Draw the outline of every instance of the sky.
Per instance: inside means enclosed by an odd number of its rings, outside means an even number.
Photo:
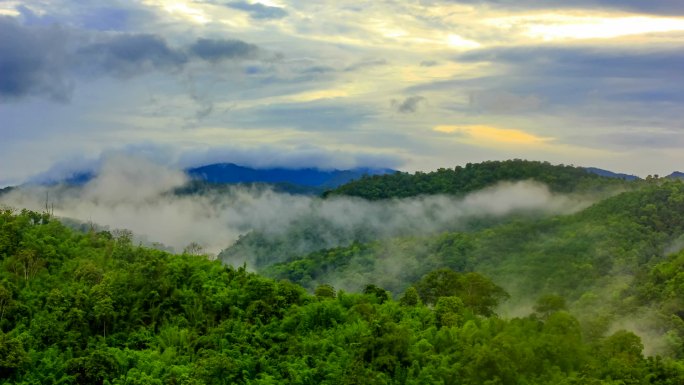
[[[217,162],[232,162],[254,167],[319,167],[323,168],[380,167],[425,171],[487,160],[519,158],[598,167],[645,176],[684,170],[684,5],[682,0],[408,0],[401,1],[201,0],[164,1],[0,0],[0,186],[22,183],[39,175],[58,176],[101,163],[104,158],[129,154],[179,168]]]

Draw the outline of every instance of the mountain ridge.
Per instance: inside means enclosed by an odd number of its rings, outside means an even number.
[[[207,165],[186,169],[186,173],[192,178],[211,183],[223,183],[227,184],[244,183],[288,183],[305,186],[334,188],[365,175],[380,175],[396,171],[391,169],[379,169],[362,167],[345,170],[323,170],[316,168],[290,168],[278,167],[261,169],[242,166],[232,163],[215,163]]]

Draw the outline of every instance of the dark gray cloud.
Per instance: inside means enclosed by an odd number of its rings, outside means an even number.
[[[0,17],[0,100],[12,100],[31,95],[37,95],[46,96],[54,100],[64,101],[68,99],[71,89],[71,83],[65,75],[66,63],[65,53],[66,47],[67,33],[57,26],[28,28],[21,25],[14,19],[9,17]]]
[[[258,47],[254,45],[238,40],[203,39],[198,40],[189,47],[189,52],[194,55],[204,60],[212,62],[217,62],[223,60],[227,60],[254,57],[258,51]]]
[[[77,51],[77,55],[81,56],[85,64],[96,72],[102,71],[107,74],[126,77],[136,75],[143,72],[155,69],[159,70],[178,69],[184,65],[188,59],[183,53],[173,49],[160,37],[147,34],[127,34],[117,36],[84,46]]]
[[[259,50],[257,46],[238,40],[224,39],[198,39],[188,47],[173,47],[159,36],[151,34],[107,33],[99,31],[77,29],[56,24],[46,25],[43,19],[37,18],[27,7],[21,18],[0,16],[0,101],[16,100],[29,96],[40,96],[59,101],[67,101],[78,78],[85,75],[91,77],[110,76],[127,78],[153,71],[162,71],[172,73],[182,71],[189,61],[198,60],[216,62],[246,58],[255,58]],[[116,12],[106,12],[101,20],[93,20],[97,25],[106,29],[121,26],[125,16]],[[20,19],[33,23],[28,25],[19,23]]]
[[[304,74],[324,74],[334,72],[336,71],[336,69],[332,67],[323,65],[315,65],[313,66],[307,67],[300,70],[297,72]]]
[[[254,19],[280,19],[285,17],[289,14],[286,11],[279,7],[268,6],[260,3],[250,3],[243,1],[232,1],[224,5],[227,7],[243,11],[249,13],[250,17]]]
[[[396,109],[397,112],[402,113],[413,113],[417,112],[421,104],[425,103],[426,99],[422,96],[417,95],[415,96],[409,96],[403,100],[399,100],[393,99],[390,103],[392,107]]]
[[[684,100],[684,47],[648,47],[642,46],[624,47],[570,46],[541,45],[532,47],[482,49],[461,54],[454,59],[458,62],[491,63],[491,75],[470,78],[460,78],[428,83],[406,89],[407,93],[429,96],[429,92],[451,93],[470,96],[467,103],[452,100],[443,103],[440,107],[463,114],[537,114],[563,116],[566,121],[582,121],[584,126],[599,125],[642,127],[671,127],[674,123],[684,119],[684,111],[680,107]]]
[[[80,48],[77,54],[84,58],[83,62],[96,70],[117,76],[127,76],[136,75],[149,70],[179,70],[189,61],[196,58],[215,63],[220,61],[241,59],[255,57],[259,50],[257,46],[239,40],[229,39],[210,39],[202,38],[197,40],[186,49],[170,47],[165,40],[158,36],[147,34],[125,34],[115,36]]]
[[[564,9],[583,8],[606,9],[616,9],[628,11],[649,13],[656,14],[684,14],[684,2],[680,0],[575,0],[571,1],[563,0],[447,0],[447,2],[456,3],[487,5],[493,7],[501,7],[513,9]],[[433,1],[426,1],[426,3],[436,3]]]
[[[628,78],[655,79],[659,78],[676,79],[684,78],[684,47],[680,47],[664,49],[646,48],[626,48],[618,49],[614,48],[538,46],[531,47],[497,48],[473,51],[458,56],[456,60],[462,62],[489,62],[513,66],[516,73],[539,76],[567,77],[568,79],[583,78]]]
[[[680,47],[671,47],[667,49],[644,48],[566,47],[548,46],[483,49],[462,54],[454,59],[459,62],[489,62],[499,69],[499,73],[491,76],[435,82],[410,88],[408,92],[446,91],[461,90],[476,96],[472,107],[491,109],[491,91],[495,92],[494,101],[502,99],[495,94],[506,95],[503,99],[529,98],[521,104],[531,111],[543,100],[545,107],[564,106],[602,102],[622,103],[628,101],[650,105],[655,103],[684,100],[684,89],[680,86],[684,80],[684,50]]]

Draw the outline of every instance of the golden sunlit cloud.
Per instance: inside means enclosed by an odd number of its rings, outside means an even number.
[[[455,48],[464,49],[472,49],[481,47],[481,44],[475,41],[467,39],[455,34],[449,34],[447,38],[448,45]]]
[[[160,4],[167,13],[177,16],[195,23],[201,24],[205,24],[210,21],[206,14],[202,9],[195,7],[191,6],[185,2],[179,1],[175,1],[171,2],[163,2]]]
[[[555,14],[545,14],[541,15],[529,15],[491,19],[486,22],[494,26],[506,28],[520,28],[525,36],[546,41],[582,39],[605,39],[644,34],[670,32],[684,31],[684,18],[672,18],[645,16],[582,16]]]
[[[20,14],[19,12],[13,9],[4,9],[0,8],[0,16],[19,16]]]
[[[283,6],[280,2],[271,0],[257,0],[252,3],[260,4],[271,7],[283,7]]]
[[[483,125],[456,126],[450,125],[438,125],[432,129],[439,133],[457,134],[462,137],[465,141],[480,145],[497,144],[528,145],[541,145],[553,140],[553,138],[546,138],[537,136],[520,130],[512,129],[506,129]]]

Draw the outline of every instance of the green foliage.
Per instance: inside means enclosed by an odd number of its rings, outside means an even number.
[[[683,363],[669,358],[643,358],[640,337],[623,331],[586,343],[578,320],[565,310],[553,311],[544,319],[534,315],[506,320],[492,314],[497,302],[505,298],[505,292],[482,274],[439,269],[407,289],[400,301],[394,301],[381,284],[367,284],[362,293],[335,292],[331,285],[320,285],[313,297],[293,283],[271,279],[191,255],[175,255],[131,245],[129,233],[74,233],[52,219],[27,212],[4,211],[0,213],[0,303],[3,314],[0,318],[0,383],[25,384],[391,384],[496,384],[601,383],[676,384],[684,377]],[[659,266],[643,282],[676,282],[678,258]],[[28,275],[14,261],[22,255],[44,262]],[[419,291],[428,292],[429,306],[420,304]]]
[[[646,282],[651,267],[663,261],[663,254],[684,232],[684,183],[678,181],[662,182],[642,186],[601,201],[575,214],[539,219],[521,219],[472,232],[447,233],[422,237],[406,237],[325,250],[294,258],[287,262],[276,264],[262,270],[263,274],[296,282],[309,287],[311,282],[345,282],[345,289],[358,289],[371,280],[394,293],[404,292],[408,285],[434,270],[448,268],[456,272],[473,271],[485,274],[497,284],[520,296],[537,298],[544,293],[554,293],[565,298],[569,307],[580,300],[588,307],[588,298],[595,298],[608,313],[615,313],[611,306],[625,310],[638,305],[637,299],[665,301],[660,281]],[[667,290],[681,295],[668,295],[671,306],[684,308],[677,298],[684,298],[684,286],[672,282]],[[427,303],[435,303],[435,297],[423,290],[421,297],[428,298]],[[672,267],[657,274],[673,274]],[[627,283],[632,277],[638,278],[633,285]],[[622,300],[632,302],[628,307]],[[651,286],[653,293],[646,293]]]
[[[553,192],[599,191],[618,186],[629,185],[626,181],[599,176],[578,167],[551,164],[547,162],[530,161],[515,159],[504,161],[489,161],[475,164],[469,163],[464,167],[458,166],[453,169],[441,168],[433,172],[417,172],[413,174],[398,172],[392,174],[368,176],[341,186],[334,190],[326,192],[326,196],[342,195],[355,196],[371,200],[412,197],[420,195],[441,194],[451,194],[460,195],[494,185],[498,182],[532,180],[548,185]]]
[[[420,304],[420,298],[419,294],[417,290],[414,286],[410,286],[405,292],[399,301],[401,305],[406,306],[416,306]]]
[[[551,314],[563,310],[567,310],[566,300],[561,296],[553,294],[547,294],[540,297],[537,301],[534,307],[534,311],[539,314],[543,317],[547,317]]]
[[[447,268],[442,268],[429,273],[418,281],[414,285],[422,301],[427,304],[438,304],[441,297],[458,297],[463,305],[467,307],[477,314],[486,316],[490,316],[494,314],[494,310],[502,300],[509,298],[509,295],[500,287],[495,284],[489,279],[477,273],[473,272],[464,274],[456,272]]]
[[[332,285],[327,284],[323,284],[318,286],[315,290],[314,294],[319,298],[323,299],[330,298],[330,299],[335,298],[336,294],[334,289]]]

